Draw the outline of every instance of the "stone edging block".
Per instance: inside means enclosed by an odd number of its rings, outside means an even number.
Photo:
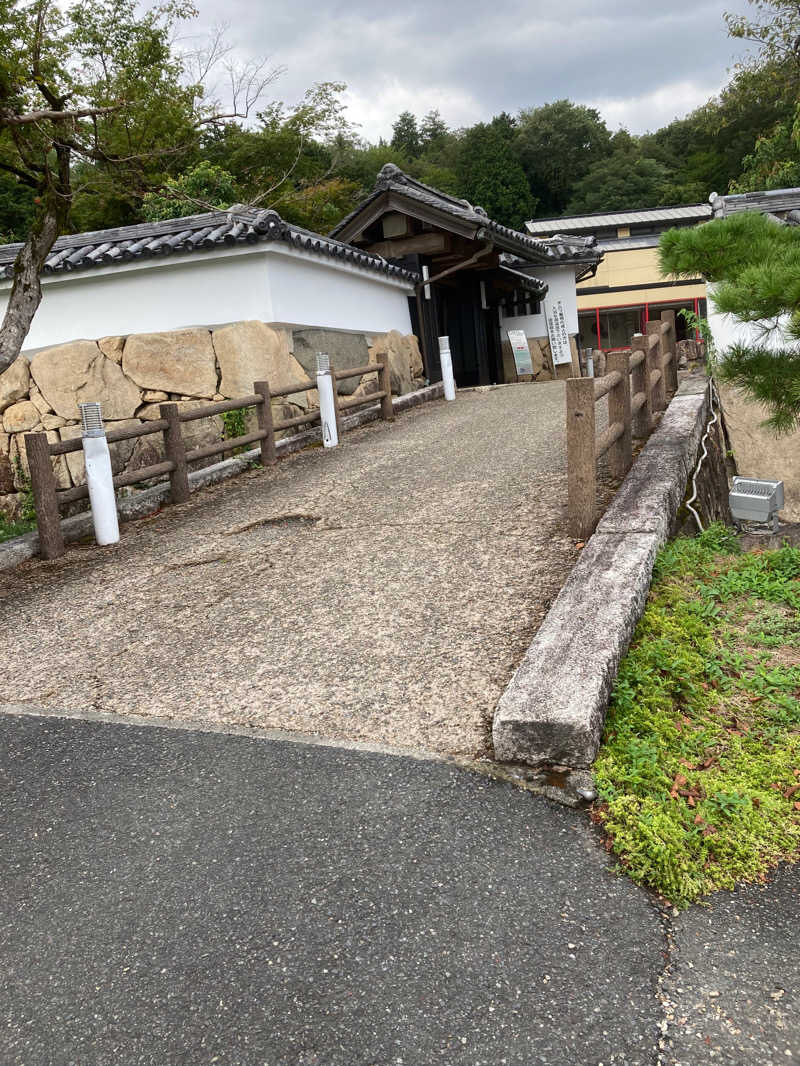
[[[674,397],[657,428],[630,471],[535,636],[525,656],[498,703],[492,727],[495,759],[532,765],[553,764],[579,769],[591,767],[599,748],[609,698],[621,658],[627,650],[646,601],[656,555],[669,536],[694,466],[707,417],[706,394],[689,386]]]

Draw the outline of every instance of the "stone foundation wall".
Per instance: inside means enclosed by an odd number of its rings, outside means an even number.
[[[259,321],[244,321],[214,329],[197,328],[161,333],[106,337],[95,340],[78,340],[20,357],[0,377],[0,511],[15,519],[22,506],[28,473],[24,433],[45,431],[52,442],[81,436],[79,402],[99,401],[108,429],[159,419],[159,404],[173,400],[185,409],[252,393],[254,381],[266,379],[275,390],[315,375],[317,351],[328,352],[332,365],[342,370],[376,361],[378,353],[389,352],[393,393],[403,395],[423,385],[423,365],[415,337],[394,331],[378,336],[324,330],[271,327]],[[164,454],[161,434],[110,444],[113,472],[133,471],[160,461]],[[184,423],[183,430],[189,450],[224,438],[222,418],[215,417]],[[68,488],[86,481],[82,451],[54,458],[54,471],[59,488]],[[317,390],[306,390],[275,401],[272,411],[276,420],[291,418],[319,406]],[[378,390],[376,377],[340,382],[340,393],[366,395]]]
[[[524,375],[520,380],[548,381],[553,380],[552,359],[549,339],[545,337],[533,338],[528,337],[528,343],[532,359],[533,371],[532,379]],[[510,343],[505,339],[502,344],[503,367],[505,382],[513,382],[517,380],[516,367]],[[578,364],[578,351],[575,336],[570,336],[570,343],[573,360],[572,365],[566,364],[561,364],[557,367],[555,376],[560,380],[573,376],[579,376],[576,368]]]

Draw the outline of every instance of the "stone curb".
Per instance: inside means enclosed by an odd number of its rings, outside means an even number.
[[[576,769],[588,769],[597,756],[609,698],[621,658],[627,650],[647,599],[656,554],[669,536],[696,460],[708,415],[704,381],[687,379],[671,402],[659,425],[638,457],[538,631],[497,706],[493,727],[495,759],[532,765],[555,764]]]
[[[234,477],[246,470],[253,461],[260,461],[260,449],[253,449],[238,456],[189,473],[190,488],[194,490]],[[169,483],[164,481],[150,488],[118,500],[118,513],[120,521],[129,521],[153,513],[169,501]],[[38,534],[34,531],[0,544],[0,570],[11,568],[39,554]],[[398,413],[443,397],[443,383],[438,383],[393,399],[393,410]],[[61,527],[65,542],[73,542],[94,534],[91,512],[87,511],[61,521]],[[321,429],[314,428],[276,442],[277,457],[293,453],[321,440]],[[343,430],[349,430],[380,419],[380,406],[376,404],[343,418]]]

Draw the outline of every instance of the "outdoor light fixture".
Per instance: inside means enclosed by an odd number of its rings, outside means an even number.
[[[109,449],[102,420],[100,402],[80,403],[82,422],[82,439],[89,495],[96,541],[100,546],[119,542],[119,530],[115,495]]]
[[[784,487],[782,481],[758,479],[737,476],[733,478],[732,488],[729,493],[729,506],[732,515],[738,526],[744,522],[764,524],[771,523],[773,532],[778,533],[778,513],[784,505]]]
[[[320,401],[320,411],[323,447],[327,448],[336,447],[338,443],[338,433],[336,421],[336,412],[333,381],[330,370],[330,362],[329,355],[324,353],[317,353],[317,373],[316,378]]]
[[[440,360],[444,390],[444,395],[446,400],[451,401],[455,400],[456,392],[452,364],[452,359],[448,336],[442,336],[438,338],[440,353]]]

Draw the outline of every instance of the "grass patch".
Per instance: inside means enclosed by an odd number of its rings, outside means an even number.
[[[7,518],[0,511],[0,543],[29,532],[34,529],[36,525],[35,521],[23,519],[12,521]]]
[[[789,548],[769,552],[741,553],[732,533],[718,524],[697,538],[676,540],[661,550],[648,603],[629,651],[621,665],[608,716],[602,749],[594,768],[600,799],[592,814],[608,834],[607,847],[615,852],[631,877],[682,907],[717,889],[732,888],[738,881],[759,879],[781,859],[797,860],[800,848],[800,550]]]

